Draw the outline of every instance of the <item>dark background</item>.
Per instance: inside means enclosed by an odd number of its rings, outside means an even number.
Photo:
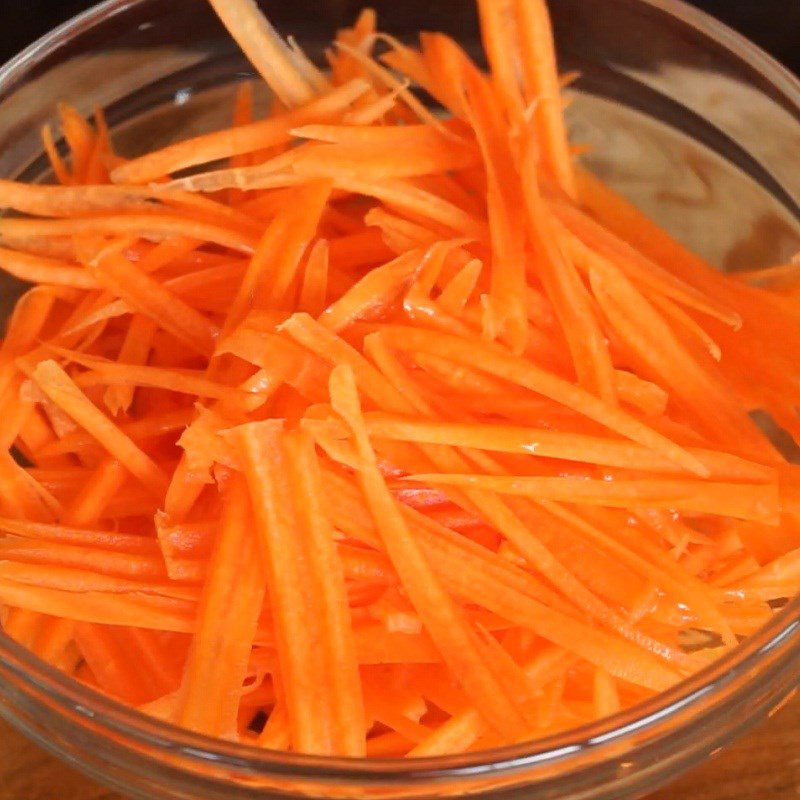
[[[800,0],[693,0],[693,4],[721,19],[753,40],[800,75]],[[54,26],[80,11],[94,5],[95,0],[0,0],[0,63]],[[292,0],[273,0],[278,3]]]

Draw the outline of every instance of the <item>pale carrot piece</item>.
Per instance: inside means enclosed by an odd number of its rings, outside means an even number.
[[[314,650],[318,637],[318,619],[310,613],[307,580],[307,563],[296,535],[297,519],[287,473],[286,458],[281,441],[282,422],[275,420],[236,427],[230,434],[240,452],[253,506],[262,554],[267,565],[269,594],[272,607],[293,746],[300,752],[325,753],[330,751],[331,744],[330,717],[323,712],[328,706],[322,690],[326,683],[321,663]]]
[[[208,735],[231,738],[236,736],[236,720],[249,658],[266,587],[265,576],[253,530],[252,516],[244,478],[235,477],[226,490],[222,522],[214,550],[210,557],[207,579],[199,602],[197,628],[185,667],[176,719],[179,724]]]
[[[122,299],[135,310],[151,319],[159,326],[201,354],[208,355],[213,351],[218,333],[217,327],[209,320],[175,295],[152,277],[139,269],[122,254],[110,252],[98,255],[95,263],[87,264],[87,268],[99,283]]]
[[[399,349],[432,353],[466,365],[479,365],[480,369],[492,375],[505,379],[550,398],[651,449],[691,472],[705,476],[708,470],[682,448],[618,409],[608,406],[582,390],[522,359],[505,354],[501,349],[477,340],[468,342],[447,334],[398,326],[386,326],[382,331],[392,345]]]
[[[203,135],[175,144],[133,160],[115,169],[112,173],[112,180],[118,184],[144,184],[178,171],[214,161],[261,150],[272,146],[288,144],[291,140],[291,130],[306,123],[334,119],[344,112],[354,100],[363,95],[369,88],[369,84],[361,79],[356,79],[293,111],[240,127]]]
[[[511,0],[517,24],[519,48],[527,102],[534,104],[534,115],[538,142],[545,165],[567,196],[575,200],[578,194],[563,114],[561,94],[550,19],[545,0]]]
[[[683,328],[691,337],[696,338],[715,361],[720,362],[722,358],[722,352],[721,348],[699,323],[694,320],[689,314],[668,298],[655,294],[650,298],[653,305],[659,308],[665,316],[677,323],[677,327]]]
[[[86,397],[65,372],[55,361],[43,361],[33,369],[33,378],[41,389],[53,402],[91,435],[132,474],[159,497],[162,496],[167,484],[167,477],[159,466],[139,448]]]
[[[297,309],[317,318],[324,310],[327,302],[330,259],[330,250],[328,241],[320,238],[312,247],[306,260],[303,273],[303,280],[297,304]]]
[[[350,614],[345,587],[343,565],[334,544],[332,527],[323,505],[320,469],[313,443],[308,434],[301,432],[285,434],[284,440],[288,465],[294,489],[295,505],[297,509],[313,583],[311,589],[319,598],[322,634],[321,646],[327,662],[325,672],[329,680],[333,715],[331,736],[332,753],[353,757],[365,755],[365,724],[362,694]]]
[[[209,0],[215,11],[242,50],[283,104],[289,107],[297,106],[310,102],[316,93],[298,66],[291,50],[260,11],[253,0]]]
[[[436,485],[476,488],[506,494],[526,496],[539,500],[551,500],[614,507],[638,506],[651,508],[674,509],[695,513],[716,514],[778,525],[780,503],[777,486],[773,484],[739,484],[659,479],[606,481],[577,478],[561,478],[517,476],[463,475],[438,473],[409,476],[409,480]]]
[[[371,125],[383,119],[396,108],[398,99],[403,92],[408,90],[411,82],[407,80],[401,82],[395,89],[370,103],[347,113],[343,118],[343,122],[353,125]]]
[[[0,208],[9,208],[28,215],[44,217],[67,217],[115,211],[157,210],[159,190],[155,188],[131,186],[92,185],[65,186],[38,184],[28,184],[5,180],[0,180]]]
[[[378,81],[391,91],[397,92],[398,96],[413,114],[421,121],[440,131],[450,138],[455,138],[442,123],[411,91],[403,88],[403,83],[399,80],[388,70],[383,67],[368,55],[357,48],[353,47],[342,41],[335,43],[339,49],[358,62],[367,75]]]
[[[359,478],[382,540],[404,586],[434,641],[469,695],[494,727],[516,738],[525,737],[526,724],[475,649],[474,636],[458,608],[440,586],[426,559],[416,545],[395,505],[377,468],[377,462],[364,426],[353,372],[348,366],[334,368],[331,378],[332,404],[352,429],[363,464]]]

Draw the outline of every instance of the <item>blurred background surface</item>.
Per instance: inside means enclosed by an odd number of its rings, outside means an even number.
[[[692,4],[721,19],[753,40],[800,75],[800,0],[689,0]],[[0,27],[0,63],[5,60],[54,26],[83,10],[95,4],[95,0],[0,0],[0,15],[3,21]],[[287,2],[287,0],[271,0],[275,2]]]

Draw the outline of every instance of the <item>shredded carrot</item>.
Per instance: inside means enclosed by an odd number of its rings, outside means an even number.
[[[800,592],[800,472],[790,461],[800,443],[800,266],[759,264],[733,277],[718,273],[578,164],[582,148],[568,140],[563,92],[575,75],[560,75],[545,0],[477,0],[488,73],[444,33],[421,33],[417,46],[380,31],[373,10],[338,32],[321,65],[273,28],[253,0],[209,0],[258,75],[238,87],[228,126],[126,159],[100,108],[90,122],[65,103],[58,107],[59,143],[49,126],[41,132],[54,183],[0,182],[0,270],[29,285],[9,317],[0,347],[0,623],[7,634],[57,669],[165,723],[256,747],[347,758],[441,756],[530,741],[616,714],[676,685],[770,621],[774,608]],[[274,98],[264,118],[255,109],[261,80]]]

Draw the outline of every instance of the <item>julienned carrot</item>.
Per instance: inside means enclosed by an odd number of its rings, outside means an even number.
[[[293,492],[313,583],[311,589],[320,599],[322,649],[332,697],[332,713],[331,748],[333,753],[349,756],[363,756],[365,752],[365,720],[352,627],[345,586],[343,565],[334,545],[332,525],[324,508],[320,470],[312,439],[303,431],[285,434],[284,441],[288,464],[294,487]]]
[[[288,476],[280,421],[244,425],[234,430],[234,441],[242,457],[260,540],[260,549],[266,564],[276,631],[293,746],[304,752],[325,753],[332,749],[330,697],[323,693],[327,683],[322,664],[314,650],[319,638],[319,618],[315,613],[319,598],[311,596],[306,578],[308,571],[307,557],[296,535],[298,520]]]
[[[129,162],[117,168],[112,174],[113,181],[118,184],[142,184],[161,178],[174,172],[236,155],[253,152],[291,141],[291,130],[306,123],[328,121],[335,118],[346,110],[352,102],[368,90],[369,84],[362,79],[355,79],[348,84],[335,88],[329,93],[286,115],[273,117],[225,131],[208,134],[181,142]]]
[[[0,221],[0,270],[35,285],[18,301],[0,350],[0,620],[10,636],[59,669],[164,721],[263,747],[351,757],[447,755],[544,736],[615,713],[676,684],[771,619],[771,604],[800,589],[800,478],[774,446],[800,434],[800,290],[795,266],[748,271],[742,281],[720,275],[578,165],[566,134],[561,93],[573,77],[559,74],[543,0],[479,2],[490,73],[485,75],[451,37],[424,32],[418,49],[378,31],[374,11],[338,33],[324,74],[291,38],[283,42],[251,0],[212,3],[276,98],[265,119],[255,118],[253,83],[239,88],[229,127],[126,160],[116,153],[101,109],[90,123],[67,105],[58,107],[63,147],[47,127],[41,137],[59,186],[0,181],[0,204],[21,217]],[[755,415],[784,430],[771,441],[752,421]],[[452,119],[426,109],[416,88],[435,98]]]
[[[314,97],[314,91],[293,57],[290,48],[276,32],[252,0],[232,0],[224,2],[220,0],[210,0],[214,9],[244,52],[282,102],[289,107],[309,102]]]
[[[159,494],[163,491],[166,484],[166,475],[150,457],[142,451],[106,417],[102,413],[80,390],[61,367],[54,361],[43,361],[33,370],[33,378],[45,394],[83,428],[95,437],[97,441],[122,463],[148,488]]]
[[[480,365],[481,369],[550,398],[664,455],[689,471],[701,475],[706,475],[706,469],[682,449],[623,412],[607,405],[569,383],[537,367],[529,361],[507,355],[502,351],[480,341],[468,342],[449,335],[425,331],[389,327],[384,332],[397,347],[425,352],[435,350],[438,355],[444,355],[460,363],[473,364],[480,353]]]
[[[692,513],[714,514],[778,525],[780,502],[777,484],[750,485],[670,480],[587,480],[582,478],[518,477],[483,475],[449,475],[440,473],[435,474],[409,476],[410,480],[427,483],[484,489],[504,494],[521,495],[541,499],[593,504],[611,507],[641,506],[645,507],[673,509]]]
[[[515,737],[525,734],[525,722],[491,672],[478,656],[473,637],[460,612],[440,587],[424,557],[414,542],[378,471],[374,453],[364,426],[353,373],[349,366],[343,365],[332,372],[331,394],[334,407],[352,428],[363,463],[359,477],[367,500],[384,544],[411,598],[429,629],[436,644],[475,703],[499,731],[506,731]]]
[[[236,720],[249,658],[261,608],[265,587],[263,568],[253,530],[250,504],[243,478],[235,477],[227,489],[224,500],[225,506],[217,542],[209,560],[209,578],[205,584],[198,611],[199,622],[184,670],[176,722],[201,733],[227,738],[236,738]]]
[[[407,417],[376,413],[365,416],[368,431],[374,439],[391,439],[483,449],[500,452],[534,454],[540,457],[565,459],[652,472],[676,472],[680,469],[670,461],[662,459],[638,445],[605,437],[596,437],[579,434],[520,428],[502,425],[436,422]],[[711,477],[748,481],[774,481],[777,477],[774,469],[727,454],[690,448],[690,452],[704,463]]]

